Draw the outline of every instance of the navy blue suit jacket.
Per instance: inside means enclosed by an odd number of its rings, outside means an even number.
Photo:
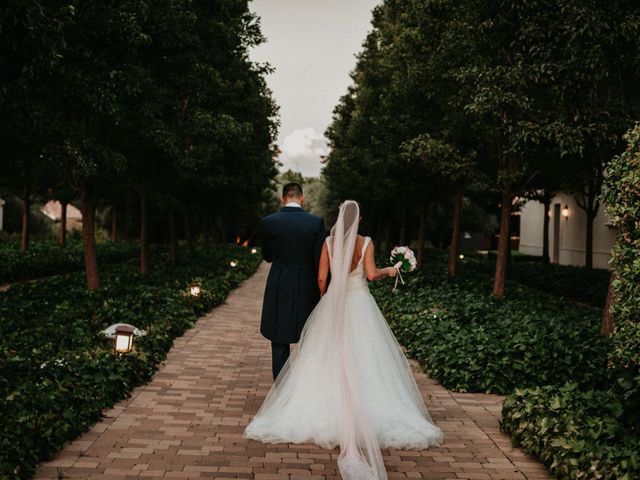
[[[317,282],[318,266],[323,243],[327,235],[323,219],[313,215],[298,207],[283,207],[280,211],[262,219],[262,255],[265,260],[272,263],[265,289],[261,322],[261,334],[273,342],[282,343],[296,343],[308,317],[320,298]]]

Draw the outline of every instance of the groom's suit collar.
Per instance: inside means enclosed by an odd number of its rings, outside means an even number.
[[[302,207],[298,206],[284,206],[279,210],[282,212],[305,212],[305,211]]]

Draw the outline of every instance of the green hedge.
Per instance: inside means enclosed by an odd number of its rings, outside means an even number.
[[[557,477],[572,479],[618,479],[631,480],[640,478],[640,387],[640,376],[634,379],[622,376],[617,370],[609,373],[610,387],[606,389],[584,390],[574,383],[568,383],[562,386],[546,386],[516,391],[505,399],[501,427],[512,436],[513,443],[540,458]]]
[[[53,275],[79,271],[84,268],[84,262],[82,242],[78,239],[69,239],[65,247],[54,241],[44,241],[32,242],[27,252],[20,252],[19,244],[13,241],[9,242],[0,242],[0,284],[43,277]],[[138,244],[129,242],[104,242],[97,245],[99,263],[122,261],[138,256]]]
[[[640,376],[608,365],[610,342],[599,335],[602,310],[582,305],[523,286],[521,279],[507,283],[507,298],[499,301],[491,297],[492,270],[485,259],[467,256],[462,262],[460,278],[447,280],[445,257],[431,251],[424,270],[408,275],[407,284],[393,295],[385,282],[372,285],[372,290],[398,339],[431,376],[448,388],[460,391],[491,392],[507,394],[503,409],[502,428],[512,436],[514,443],[540,458],[559,478],[583,479],[592,478],[632,480],[640,476]],[[561,284],[588,271],[523,262],[510,265],[510,273],[541,272],[559,273]],[[553,283],[557,278],[552,275],[546,281]]]
[[[540,385],[560,385],[570,380],[586,386],[597,384],[606,368],[607,342],[598,335],[601,318],[601,311],[511,283],[505,300],[496,300],[491,295],[491,275],[487,273],[485,259],[465,258],[461,265],[462,275],[452,280],[447,279],[445,257],[433,254],[424,269],[408,276],[407,283],[394,295],[389,295],[389,286],[381,282],[371,287],[398,340],[406,347],[409,355],[418,360],[428,374],[451,390],[508,394],[516,388]]]
[[[508,272],[509,278],[522,284],[556,296],[579,302],[602,309],[605,305],[610,275],[609,271],[605,269],[587,269],[583,267],[567,266],[537,262],[518,262],[510,264]]]
[[[0,358],[0,478],[30,478],[37,462],[52,456],[69,440],[88,428],[100,418],[102,410],[128,395],[133,388],[149,380],[171,346],[173,340],[191,326],[199,315],[224,301],[229,291],[254,272],[260,261],[259,257],[237,246],[226,246],[206,251],[197,251],[171,268],[165,258],[157,259],[156,265],[164,265],[142,280],[137,273],[137,265],[117,264],[109,265],[101,271],[101,289],[87,292],[82,273],[19,284],[0,294],[0,337],[2,341]],[[120,356],[114,355],[112,342],[98,333],[110,324],[119,322],[130,323],[150,333],[136,340],[134,352]],[[203,293],[195,300],[186,294],[188,284],[199,278]],[[240,260],[237,268],[229,267],[230,259]]]
[[[547,386],[516,391],[504,401],[502,426],[512,437],[515,443],[542,459],[556,475],[562,478],[577,479],[587,478],[632,480],[640,477],[640,228],[640,129],[639,125],[625,136],[629,146],[623,154],[614,158],[606,170],[608,174],[603,190],[603,197],[613,224],[617,227],[616,244],[613,250],[612,263],[615,277],[612,282],[614,331],[611,341],[610,356],[610,368],[602,374],[599,388],[588,389],[571,383],[558,387]],[[593,294],[585,283],[590,280],[586,277],[575,289],[585,288],[588,293]],[[605,290],[600,285],[598,292]]]
[[[599,308],[604,308],[610,275],[610,271],[605,269],[588,269],[581,267],[542,263],[542,257],[514,254],[507,268],[507,278],[528,287],[548,293],[556,297],[562,297],[568,300],[586,304]],[[488,261],[483,264],[478,263],[474,265],[474,269],[477,273],[481,271],[487,276],[493,275],[495,268],[495,255],[489,255]],[[481,258],[476,255],[474,258]]]
[[[607,211],[613,224],[617,228],[616,241],[612,254],[612,263],[615,275],[612,285],[614,299],[612,311],[615,324],[613,338],[612,361],[640,373],[640,124],[625,135],[628,145],[627,149],[622,155],[615,157],[607,168],[607,176],[603,190],[603,198],[607,205]]]

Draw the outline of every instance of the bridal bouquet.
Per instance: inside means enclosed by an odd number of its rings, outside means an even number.
[[[391,252],[390,259],[391,263],[398,273],[393,291],[397,290],[398,280],[404,285],[404,281],[402,277],[402,273],[408,273],[414,271],[417,267],[417,261],[414,253],[408,246],[396,246]]]

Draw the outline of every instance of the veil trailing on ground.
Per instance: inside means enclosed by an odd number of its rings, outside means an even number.
[[[338,467],[345,480],[387,480],[380,447],[422,449],[442,442],[442,431],[432,423],[406,358],[368,289],[362,258],[353,262],[361,210],[355,201],[345,201],[340,207],[338,219],[327,240],[331,272],[331,282],[327,291],[309,317],[302,331],[299,343],[275,381],[256,415],[245,430],[245,437],[271,443],[314,443],[330,450],[340,445]],[[366,237],[361,251],[364,256],[369,241]]]
[[[330,297],[331,303],[331,329],[335,341],[332,346],[337,372],[340,395],[340,454],[338,460],[338,466],[342,477],[346,480],[383,479],[387,478],[377,437],[368,415],[362,391],[351,354],[346,331],[346,300],[348,279],[352,264],[360,217],[359,203],[348,199],[340,207],[338,219],[332,229],[328,242],[331,273]]]

